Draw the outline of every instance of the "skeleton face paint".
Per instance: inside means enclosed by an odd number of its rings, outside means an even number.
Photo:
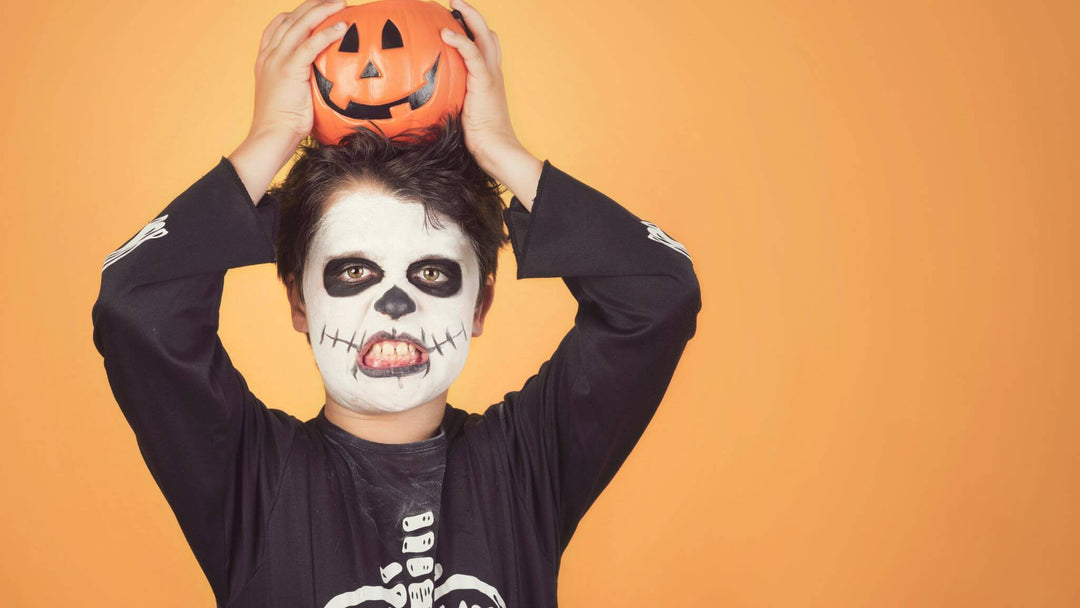
[[[302,281],[309,335],[317,364],[329,394],[344,407],[363,413],[396,412],[422,405],[445,391],[463,369],[469,348],[475,301],[479,284],[479,263],[466,235],[454,222],[442,217],[442,229],[426,223],[424,208],[419,202],[399,200],[368,185],[345,192],[329,203],[312,240]]]

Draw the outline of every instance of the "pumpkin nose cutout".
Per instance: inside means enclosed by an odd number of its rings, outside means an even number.
[[[376,311],[383,313],[395,320],[404,315],[416,310],[416,305],[406,292],[395,285],[376,301],[374,307]]]
[[[359,78],[361,79],[368,78],[377,77],[381,77],[381,74],[378,69],[374,66],[373,62],[369,60],[369,61],[362,72]]]

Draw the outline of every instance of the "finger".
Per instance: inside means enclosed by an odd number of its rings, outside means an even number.
[[[299,65],[307,65],[313,63],[318,55],[336,40],[340,39],[346,31],[346,26],[344,22],[338,22],[332,26],[319,31],[312,35],[298,47],[291,59]]]
[[[279,13],[267,26],[262,35],[258,52],[261,53],[267,48],[274,34],[284,19],[287,15],[287,13]]]
[[[491,32],[495,45],[495,50],[496,66],[501,68],[501,47],[497,33],[493,29]]]
[[[450,0],[451,6],[462,13],[468,27],[474,34],[475,42],[485,59],[494,58],[494,42],[487,24],[485,20],[476,9],[462,0]]]
[[[272,41],[270,49],[275,50],[288,42],[286,39],[290,32],[294,31],[297,25],[312,18],[312,13],[321,14],[317,22],[320,22],[331,13],[341,9],[344,4],[344,0],[307,0],[288,15]],[[300,41],[294,36],[285,50],[286,54],[294,50]],[[311,28],[302,34],[304,39],[310,34]]]
[[[318,4],[322,0],[307,0],[292,11],[285,14],[283,21],[279,25],[271,37],[268,49],[272,51],[279,43],[284,34],[293,21]]]
[[[476,44],[464,35],[447,28],[442,28],[441,34],[444,41],[456,49],[464,59],[469,75],[484,80],[489,79],[489,70],[487,65]]]

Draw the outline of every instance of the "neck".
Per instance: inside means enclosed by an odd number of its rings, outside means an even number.
[[[357,412],[338,403],[327,393],[324,411],[326,418],[337,426],[362,439],[378,443],[392,444],[411,443],[434,437],[437,433],[444,416],[448,391],[445,391],[434,399],[419,406],[398,412],[380,413],[373,414]]]

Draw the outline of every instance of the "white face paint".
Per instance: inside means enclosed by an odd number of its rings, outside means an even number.
[[[453,221],[441,216],[442,229],[426,224],[422,203],[397,199],[369,185],[348,190],[327,206],[310,246],[302,281],[309,335],[316,361],[328,392],[342,406],[363,413],[398,412],[422,405],[446,391],[463,369],[471,340],[472,321],[479,284],[479,262],[466,235]]]

